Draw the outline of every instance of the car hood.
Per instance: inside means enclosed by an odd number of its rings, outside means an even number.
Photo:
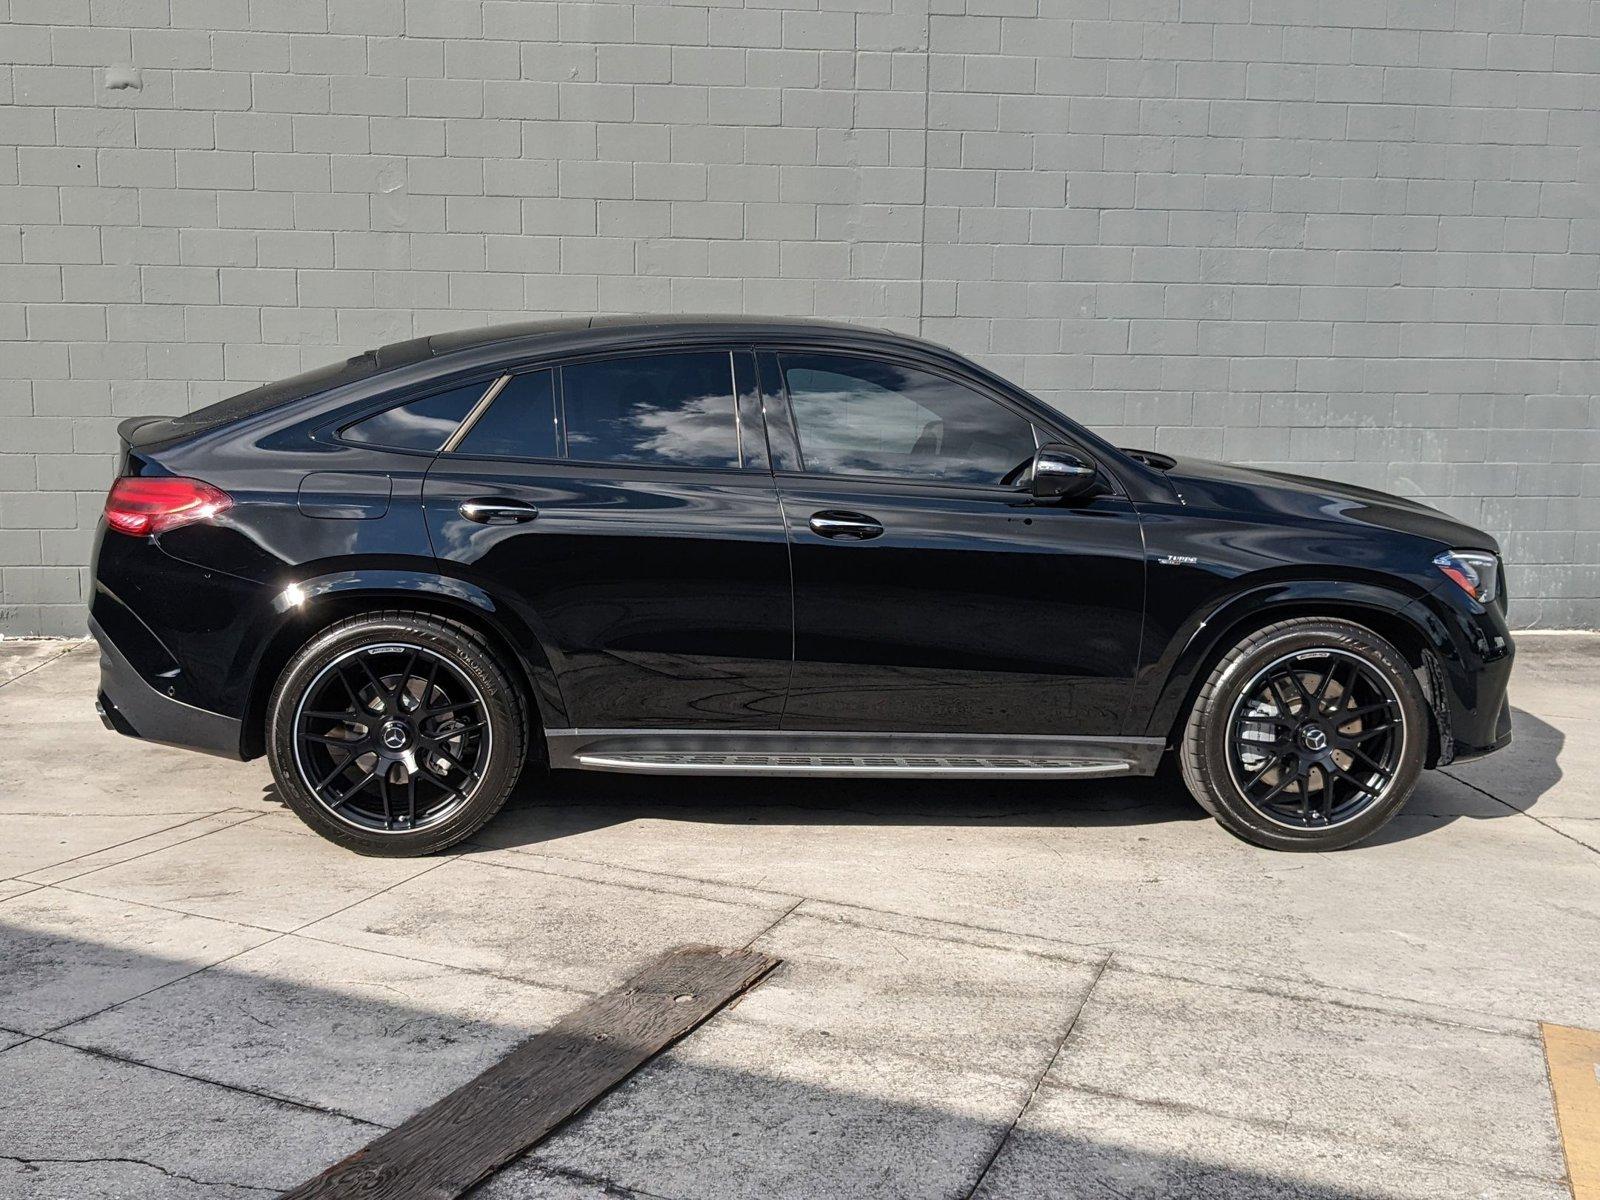
[[[1427,538],[1456,549],[1482,549],[1499,553],[1499,545],[1490,535],[1417,500],[1326,479],[1197,459],[1175,458],[1164,474],[1185,505],[1229,510],[1247,518],[1269,519],[1275,515],[1301,520],[1306,518],[1379,527]]]

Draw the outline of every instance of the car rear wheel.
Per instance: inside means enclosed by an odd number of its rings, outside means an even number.
[[[280,795],[314,831],[360,854],[410,857],[440,850],[469,836],[499,812],[520,774],[525,746],[525,723],[518,691],[487,645],[465,626],[417,613],[387,612],[346,619],[317,634],[287,665],[268,704],[268,755]]]
[[[1332,850],[1355,844],[1375,833],[1405,805],[1423,769],[1428,732],[1426,699],[1405,657],[1377,633],[1353,622],[1323,618],[1300,618],[1272,624],[1245,637],[1215,664],[1186,720],[1179,755],[1184,780],[1195,797],[1225,828],[1248,841],[1273,849]]]

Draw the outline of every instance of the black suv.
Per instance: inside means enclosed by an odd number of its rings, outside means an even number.
[[[281,795],[318,833],[364,854],[419,855],[466,838],[498,812],[527,761],[554,768],[696,774],[1067,779],[1153,774],[1171,750],[1194,797],[1233,833],[1270,848],[1331,849],[1368,837],[1403,806],[1422,769],[1498,749],[1511,737],[1506,687],[1513,654],[1495,540],[1422,504],[1352,486],[1116,448],[980,365],[918,339],[841,324],[780,320],[645,317],[554,320],[403,341],[179,417],[129,419],[96,550],[90,626],[103,651],[100,713],[118,732],[244,759],[267,754]]]

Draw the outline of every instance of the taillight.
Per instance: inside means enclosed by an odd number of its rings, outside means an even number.
[[[209,519],[231,507],[232,499],[223,491],[199,480],[177,477],[123,477],[114,483],[107,497],[104,512],[108,527],[120,533],[138,537],[156,534],[184,525]]]

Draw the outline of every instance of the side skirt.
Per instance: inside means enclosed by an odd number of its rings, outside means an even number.
[[[1154,774],[1164,748],[1162,738],[1076,738],[1023,735],[637,729],[553,729],[546,734],[552,768],[665,774],[837,777],[966,778],[1084,778]]]

